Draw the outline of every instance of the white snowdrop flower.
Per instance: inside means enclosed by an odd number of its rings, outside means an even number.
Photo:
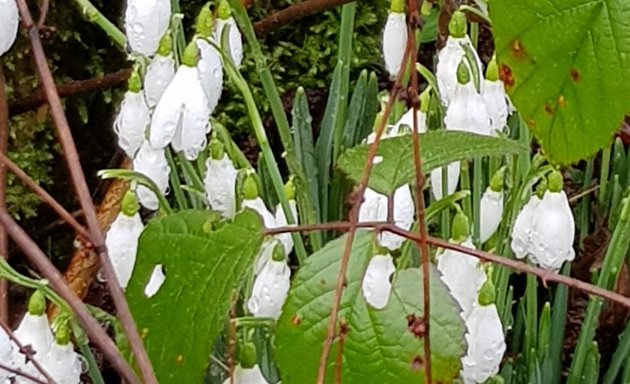
[[[244,199],[242,203],[242,208],[249,208],[255,211],[262,217],[265,228],[274,228],[276,224],[276,220],[274,214],[271,213],[264,202],[261,197],[256,197],[252,199]]]
[[[122,289],[126,289],[132,274],[136,259],[139,238],[144,228],[142,221],[138,212],[137,200],[133,192],[128,190],[123,199],[122,207],[120,212],[108,230],[105,241],[117,280]]]
[[[13,367],[14,363],[14,356],[15,350],[11,340],[9,336],[4,329],[5,328],[0,328],[0,362],[3,362],[10,367]],[[7,371],[0,368],[0,383],[4,383],[8,378],[13,376],[13,374]]]
[[[82,371],[82,364],[80,356],[75,352],[72,343],[68,342],[67,344],[63,345],[53,342],[50,349],[47,354],[42,360],[41,364],[45,370],[57,384],[77,384],[81,382],[80,378]]]
[[[553,192],[549,190],[544,195],[536,210],[533,221],[532,241],[529,256],[531,262],[547,269],[558,270],[565,261],[570,261],[574,259],[575,255],[573,244],[575,233],[575,224],[573,215],[566,195],[564,191]]]
[[[200,59],[197,65],[200,75],[202,85],[207,97],[208,107],[211,114],[218,104],[222,93],[223,85],[223,66],[219,52],[211,45],[203,39],[197,38],[197,45],[200,51]]]
[[[505,91],[503,82],[500,80],[493,81],[485,79],[482,96],[485,102],[486,109],[489,115],[491,123],[491,134],[496,135],[502,132],[507,124],[508,114],[509,114],[507,97]]]
[[[127,0],[127,6],[125,14],[125,29],[128,41],[132,51],[148,57],[153,56],[158,48],[161,39],[167,30],[170,22],[171,12],[171,4],[170,0]]]
[[[114,130],[118,138],[118,144],[130,158],[133,158],[145,139],[147,127],[149,126],[151,119],[148,107],[141,89],[141,83],[140,78],[135,69],[129,80],[129,90],[125,93],[120,110],[114,123]]]
[[[238,172],[233,163],[224,152],[221,158],[215,159],[211,156],[207,159],[206,164],[207,171],[204,180],[205,191],[210,207],[215,210],[221,213],[224,218],[230,218],[234,217],[236,204],[235,187]]]
[[[383,33],[382,51],[385,64],[385,68],[390,75],[390,79],[395,79],[401,69],[401,66],[405,51],[408,38],[408,34],[406,20],[406,16],[404,12],[404,2],[393,0],[391,6],[387,19]]]
[[[293,242],[293,238],[291,233],[284,233],[273,236],[281,242],[287,255],[292,251],[294,243]],[[276,228],[289,226],[286,216],[282,208],[281,204],[277,204],[275,211],[275,222],[274,227]],[[297,206],[297,202],[292,198],[290,198],[289,203],[291,213],[294,219],[297,223],[298,217]],[[291,226],[295,226],[296,224],[292,224]]]
[[[532,239],[533,228],[533,224],[539,203],[541,202],[540,198],[534,194],[518,214],[513,226],[511,235],[512,239],[511,243],[511,247],[516,257],[521,259],[527,256],[530,251]]]
[[[133,170],[143,174],[152,180],[156,185],[162,194],[166,194],[168,189],[169,181],[170,168],[167,162],[164,149],[154,149],[150,144],[145,140],[133,160]],[[136,189],[136,194],[141,205],[150,210],[156,210],[160,207],[158,198],[153,191],[142,185],[138,185]]]
[[[229,44],[229,53],[232,60],[237,68],[240,67],[243,57],[243,46],[241,33],[234,19],[231,15],[231,10],[227,0],[221,0],[218,5],[217,16],[214,34],[215,41],[221,46],[223,32],[226,26],[229,26],[228,42]]]
[[[249,310],[254,317],[265,317],[277,320],[281,313],[282,307],[287,298],[290,285],[290,278],[291,272],[286,260],[283,246],[276,240],[270,248],[272,248],[272,254],[278,252],[282,255],[276,259],[273,255],[265,264],[260,272],[256,276],[252,290],[252,294],[247,304]]]
[[[19,16],[16,0],[0,0],[0,57],[11,48],[16,38],[19,22]]]
[[[413,108],[410,108],[394,125],[392,131],[397,134],[409,133],[413,133]],[[416,113],[416,119],[419,133],[425,133],[427,130],[426,121],[427,117],[426,113],[417,108]]]
[[[460,161],[452,162],[447,166],[447,189],[446,194],[443,193],[442,178],[442,168],[437,168],[431,171],[431,190],[433,195],[436,200],[439,200],[454,193],[456,189],[459,182],[460,176]]]
[[[42,363],[43,359],[49,351],[53,343],[54,339],[45,311],[46,307],[46,301],[44,296],[40,291],[35,291],[30,298],[28,305],[28,309],[14,333],[14,337],[20,342],[22,346],[30,346],[34,353],[33,357],[38,363]],[[43,379],[41,374],[30,361],[26,362],[25,356],[13,349],[16,351],[13,363],[14,368],[38,378]],[[31,381],[20,377],[16,377],[17,383],[24,383]]]
[[[441,273],[441,280],[449,287],[450,292],[462,309],[462,317],[465,319],[472,310],[474,305],[477,301],[480,289],[487,279],[486,273],[484,272],[478,259],[457,251],[449,250],[445,250],[437,256],[437,268]],[[472,249],[476,249],[469,236],[461,245]]]
[[[486,108],[486,102],[482,96],[478,94],[471,81],[464,84],[457,84],[451,101],[447,108],[444,119],[444,123],[447,130],[465,131],[482,135],[490,135],[492,132],[490,116]]]
[[[497,230],[501,222],[503,213],[503,195],[504,169],[499,169],[493,176],[489,186],[486,190],[481,198],[480,205],[480,242],[483,243],[487,241]]]
[[[163,267],[160,263],[154,267],[154,268],[148,282],[145,287],[144,293],[147,298],[150,298],[157,294],[166,279],[166,275],[164,273]]]
[[[145,96],[147,104],[151,109],[156,106],[165,90],[175,75],[175,63],[171,55],[165,56],[158,54],[151,61],[147,69],[145,77]]]
[[[392,286],[390,280],[391,275],[395,272],[395,267],[391,254],[385,255],[376,255],[371,258],[362,281],[362,294],[368,304],[377,309],[383,309],[387,305],[391,291]]]
[[[393,220],[395,225],[400,228],[408,231],[412,226],[415,213],[414,202],[408,185],[399,188],[394,192],[393,201]],[[388,220],[388,197],[379,193],[367,187],[364,194],[364,199],[359,211],[359,222],[384,221]],[[400,248],[405,239],[398,235],[387,232],[382,232],[379,236],[379,244],[384,247],[393,250]]]
[[[474,58],[477,66],[476,72],[482,75],[482,64],[466,32],[466,19],[464,14],[460,11],[455,11],[452,16],[449,26],[450,36],[447,38],[445,46],[438,52],[438,61],[436,67],[436,76],[441,99],[443,104],[448,106],[453,98],[458,80],[457,74],[459,65],[463,59],[469,69],[465,56],[465,51],[462,46],[468,46],[474,54]]]
[[[483,383],[492,376],[498,373],[501,361],[506,349],[506,345],[501,321],[497,312],[496,305],[493,304],[484,306],[479,304],[474,306],[471,312],[465,321],[468,331],[465,337],[468,345],[467,354],[462,359],[462,377],[465,383],[469,384]]]
[[[239,364],[234,368],[233,377],[233,384],[268,384],[261,371],[259,366],[256,364],[251,368],[244,368]],[[229,376],[222,384],[232,384],[232,380]]]
[[[196,66],[198,50],[196,45],[193,41],[186,49],[183,60],[174,77],[165,90],[154,111],[149,134],[149,141],[154,148],[164,148],[170,143],[175,151],[183,151],[185,157],[189,160],[193,160],[197,158],[199,152],[206,146],[207,140],[206,136],[209,132],[211,127],[209,122],[210,114],[207,97],[202,85],[200,75]]]

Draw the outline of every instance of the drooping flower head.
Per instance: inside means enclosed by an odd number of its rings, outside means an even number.
[[[145,139],[146,137],[146,132],[151,120],[149,111],[142,89],[142,84],[140,76],[136,67],[129,78],[128,89],[124,96],[119,113],[114,123],[114,130],[118,138],[118,144],[130,158],[133,158]]]
[[[223,32],[227,25],[229,28],[228,37],[229,53],[231,58],[237,68],[241,65],[243,57],[243,46],[241,33],[232,15],[230,6],[227,0],[219,0],[214,36],[215,36],[215,41],[221,46]]]
[[[503,189],[504,169],[502,168],[493,175],[490,185],[483,194],[480,203],[480,243],[486,242],[497,230],[501,222],[503,213]]]
[[[482,95],[485,101],[487,111],[489,115],[491,123],[491,134],[495,135],[503,131],[507,123],[509,112],[508,96],[506,94],[503,82],[499,79],[497,62],[494,56],[487,68]]]
[[[393,202],[393,220],[395,225],[405,230],[409,230],[412,226],[415,213],[415,205],[408,185],[404,185],[396,190],[392,196]],[[361,205],[359,212],[359,222],[375,222],[388,220],[388,196],[379,193],[367,187],[364,194],[364,200]],[[381,246],[390,250],[395,250],[401,247],[405,238],[389,232],[385,231],[378,235],[378,241]]]
[[[162,194],[166,194],[168,189],[170,169],[165,154],[165,149],[161,148],[156,149],[152,147],[150,143],[145,140],[133,160],[133,170],[143,174],[153,181]],[[160,207],[158,198],[153,191],[142,185],[138,185],[136,189],[136,194],[141,205],[150,210],[156,210]]]
[[[220,41],[215,41],[214,30],[215,20],[208,4],[201,9],[197,19],[196,26],[196,30],[198,37],[195,38],[200,52],[200,59],[197,65],[200,73],[202,84],[207,96],[210,112],[211,114],[216,107],[221,96],[223,87],[223,66],[221,56],[217,49],[207,41],[211,40],[216,44],[220,46]]]
[[[175,74],[175,61],[173,60],[172,45],[172,40],[170,34],[166,33],[162,39],[156,56],[151,61],[147,69],[144,81],[145,89],[145,98],[149,108],[155,108],[166,88],[173,78]]]
[[[461,131],[474,133],[482,135],[491,135],[492,132],[490,116],[486,108],[486,102],[482,96],[478,93],[476,88],[471,79],[469,68],[464,59],[459,63],[457,77],[458,81],[455,88],[444,118],[444,123],[447,130]]]
[[[390,9],[383,33],[382,51],[385,64],[385,68],[390,75],[390,79],[394,79],[399,73],[407,44],[408,34],[406,20],[404,0],[392,0]]]
[[[154,55],[162,38],[167,30],[170,22],[171,14],[171,0],[127,0],[127,6],[125,14],[125,29],[129,45],[132,51],[143,55],[149,57]]]
[[[16,0],[5,0],[0,2],[0,57],[10,49],[16,38],[19,22],[19,16]]]
[[[264,248],[264,252],[269,252],[267,259],[262,268],[255,278],[252,293],[247,304],[249,310],[254,317],[264,317],[278,319],[281,313],[282,308],[288,296],[288,292],[290,287],[290,277],[291,273],[287,261],[284,246],[275,238],[270,245]]]
[[[226,218],[230,218],[234,217],[236,206],[236,193],[235,189],[238,172],[232,161],[225,152],[223,145],[216,137],[212,137],[210,144],[210,155],[206,162],[206,174],[204,180],[205,191],[208,202],[212,209],[221,212],[222,216]]]
[[[395,272],[395,267],[392,256],[389,253],[384,255],[375,255],[371,258],[364,275],[362,282],[362,293],[364,298],[369,305],[377,309],[381,309],[385,308],[389,300],[392,286],[390,279],[391,275]]]
[[[42,357],[41,363],[42,367],[51,377],[55,383],[62,384],[77,384],[81,382],[82,366],[82,361],[80,355],[75,352],[73,344],[70,341],[70,331],[66,320],[57,323],[54,342],[51,345],[50,349],[46,355]]]

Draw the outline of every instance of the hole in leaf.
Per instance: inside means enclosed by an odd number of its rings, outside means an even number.
[[[157,264],[154,268],[148,283],[145,287],[144,295],[148,298],[150,298],[156,294],[159,290],[165,281],[166,277],[162,264]]]

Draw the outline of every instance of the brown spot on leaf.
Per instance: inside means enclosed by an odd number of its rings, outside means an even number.
[[[566,99],[563,94],[558,97],[558,106],[562,108],[566,107],[567,103],[566,104]]]
[[[411,364],[411,370],[414,371],[420,371],[423,367],[423,359],[421,356],[417,355],[412,359]]]
[[[291,318],[291,323],[296,326],[299,326],[301,324],[302,318],[296,314]]]
[[[526,53],[524,48],[520,40],[514,40],[510,46],[512,54],[516,57],[520,58],[524,58],[526,57]]]
[[[570,72],[571,80],[572,78],[573,82],[579,82],[581,76],[577,69],[576,68],[572,68]]]
[[[527,124],[529,128],[533,130],[534,129],[536,128],[536,121],[532,118],[530,118],[527,120]]]
[[[510,88],[514,86],[515,82],[515,80],[513,76],[511,68],[506,64],[501,64],[499,75],[500,78],[504,84],[506,88]]]
[[[548,103],[546,103],[544,109],[545,113],[547,113],[549,115],[553,116],[554,112],[554,110],[550,104]]]
[[[420,316],[416,316],[415,314],[411,314],[406,317],[408,324],[408,329],[415,337],[420,338],[424,337],[426,333],[426,327],[424,321],[424,317]]]

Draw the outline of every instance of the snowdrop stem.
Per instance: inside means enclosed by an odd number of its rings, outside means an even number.
[[[127,40],[125,34],[106,18],[89,0],[73,0],[80,8],[87,20],[99,26],[111,39],[114,42],[121,47],[125,47]]]
[[[117,178],[134,181],[152,190],[156,195],[159,202],[160,210],[167,214],[172,213],[172,210],[168,202],[155,183],[155,182],[141,173],[125,169],[106,169],[98,172],[98,176],[104,179]],[[171,172],[172,175],[175,172]]]
[[[463,190],[472,191],[470,175],[470,166],[469,161],[465,160],[461,162],[460,181],[462,191]],[[463,212],[469,217],[473,217],[472,205],[471,200],[471,195],[469,195],[463,199],[462,204],[463,208]]]
[[[525,337],[525,353],[528,364],[535,364],[535,353],[537,349],[537,342],[538,338],[537,334],[538,326],[538,312],[537,291],[538,285],[536,276],[528,275],[527,277],[526,292],[526,314]]]
[[[580,245],[584,240],[589,232],[589,226],[591,211],[591,198],[590,194],[584,197],[581,201],[578,209],[577,216],[577,227],[579,235]],[[591,185],[594,171],[594,157],[591,157],[587,162],[585,170],[584,177],[583,186],[588,187]]]
[[[476,247],[480,247],[480,238],[479,240],[480,232],[480,206],[481,196],[484,190],[483,185],[483,163],[481,157],[475,157],[473,160],[473,172],[472,201],[474,216],[472,234],[473,242]]]
[[[602,211],[601,214],[606,217],[607,211],[608,193],[609,175],[611,154],[611,150],[612,146],[608,146],[603,149],[602,154],[601,160],[600,175],[599,183],[600,187],[599,192],[599,206]]]
[[[172,171],[169,174],[170,184],[173,190],[174,197],[179,209],[186,209],[190,207],[181,186],[181,180],[177,171],[179,169],[175,163],[175,160],[170,149],[171,148],[165,148],[165,155],[169,166]]]
[[[190,161],[186,159],[182,152],[177,155],[181,166],[181,168],[188,183],[196,190],[200,191],[204,191],[204,184],[199,174],[193,165]],[[204,206],[203,200],[198,199],[196,196],[192,199],[197,202],[197,205]]]
[[[478,48],[479,36],[479,24],[476,22],[472,22],[470,25],[470,37],[474,48],[476,49]]]
[[[441,219],[442,228],[442,232],[443,238],[447,239],[451,237],[451,233],[450,218],[449,212],[447,211],[442,212]],[[441,183],[442,197],[446,197],[448,189],[448,167],[442,167],[441,171],[442,175]]]
[[[273,187],[277,195],[286,218],[289,225],[297,223],[297,218],[294,217],[289,204],[289,201],[285,193],[283,180],[277,163],[267,137],[263,124],[252,93],[247,83],[232,61],[229,55],[222,50],[215,46],[221,53],[224,63],[226,71],[234,83],[243,95],[253,129],[265,159],[265,164],[268,168]],[[297,257],[300,264],[305,261],[307,254],[303,241],[299,233],[293,233],[292,236]]]
[[[0,257],[0,277],[18,285],[40,291],[50,301],[61,309],[70,313],[72,313],[70,308],[57,293],[50,288],[45,280],[37,280],[22,275],[10,266],[7,261]]]

